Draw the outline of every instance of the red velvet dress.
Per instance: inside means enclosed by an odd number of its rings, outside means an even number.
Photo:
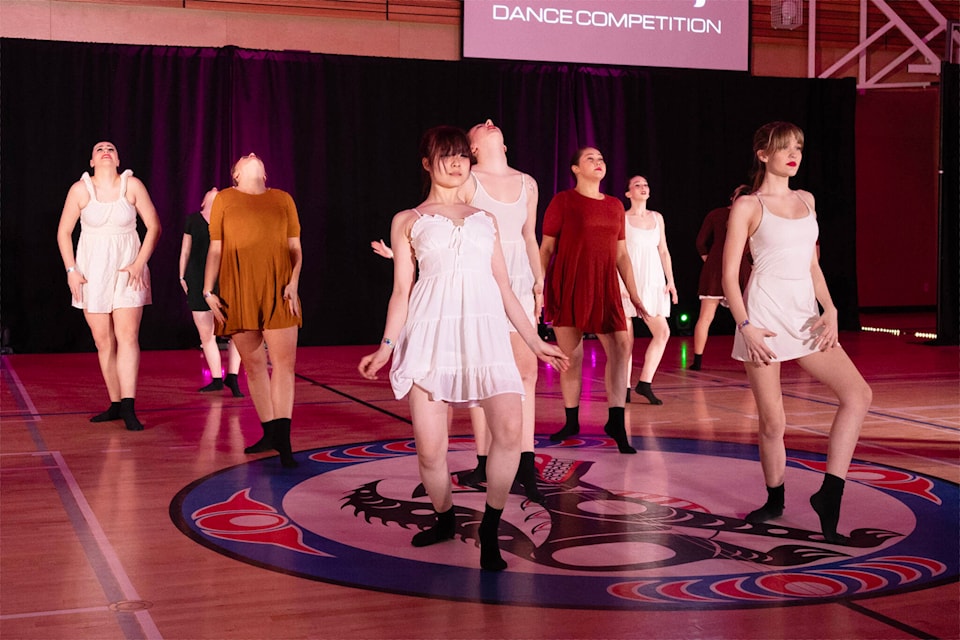
[[[626,322],[620,296],[616,261],[618,241],[625,239],[625,225],[624,206],[618,199],[608,196],[598,200],[584,196],[572,189],[557,193],[547,207],[543,224],[543,235],[557,238],[552,264],[548,270],[545,292],[545,318],[555,326],[575,327],[586,333],[603,334],[626,330]]]

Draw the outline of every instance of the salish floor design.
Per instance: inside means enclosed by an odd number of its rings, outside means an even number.
[[[794,365],[782,368],[789,450],[787,513],[763,532],[744,530],[743,514],[763,502],[764,489],[755,447],[756,409],[741,367],[729,358],[730,336],[711,337],[702,372],[687,370],[691,338],[673,337],[653,386],[665,405],[627,404],[628,428],[640,454],[622,456],[604,435],[603,353],[596,341],[586,341],[581,439],[559,445],[547,440],[563,417],[557,374],[543,366],[537,393],[537,461],[548,503],[541,507],[514,494],[505,512],[508,571],[498,575],[478,572],[470,522],[483,503],[482,487],[464,483],[454,496],[465,523],[457,540],[417,551],[408,545],[426,502],[419,489],[407,405],[394,399],[386,382],[360,379],[355,365],[369,347],[300,348],[293,442],[301,467],[285,473],[270,454],[243,455],[260,428],[250,399],[195,392],[210,378],[199,351],[144,352],[136,408],[147,430],[127,433],[119,423],[90,424],[106,401],[94,354],[4,356],[0,392],[0,636],[23,638],[960,638],[957,572],[957,483],[960,478],[960,382],[957,347],[933,347],[910,335],[844,333],[842,342],[874,389],[874,404],[865,422],[844,499],[840,531],[861,533],[859,547],[823,545],[807,498],[818,486],[835,399]],[[469,469],[475,461],[467,411],[456,411],[451,428],[451,471]],[[635,352],[639,361],[647,342],[639,337]]]

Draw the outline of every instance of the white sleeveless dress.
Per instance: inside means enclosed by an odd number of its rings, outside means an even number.
[[[494,223],[484,211],[471,214],[459,224],[446,217],[419,214],[411,230],[411,243],[418,261],[419,276],[411,292],[406,323],[396,341],[390,378],[396,399],[404,398],[414,384],[424,389],[432,400],[463,406],[475,405],[479,400],[505,393],[523,394],[523,388],[510,343],[508,324],[498,286],[492,272],[491,262],[496,233]]]
[[[498,224],[501,244],[512,290],[520,302],[532,326],[537,327],[540,319],[534,315],[535,297],[533,293],[534,278],[522,233],[522,229],[527,217],[528,196],[525,181],[525,176],[521,173],[521,193],[517,200],[507,203],[494,199],[483,187],[476,175],[473,176],[476,186],[475,192],[470,204],[495,216]],[[510,323],[511,331],[517,331]]]
[[[641,229],[632,225],[627,215],[625,222],[625,238],[627,250],[632,264],[635,282],[640,299],[650,316],[670,316],[671,303],[670,296],[666,291],[666,279],[658,249],[661,235],[660,216],[654,213],[655,225],[653,229]],[[623,280],[618,276],[622,302],[626,318],[637,317],[636,307],[631,302]]]
[[[758,195],[762,208],[761,222],[749,241],[754,262],[752,271],[743,295],[748,318],[752,326],[771,330],[778,335],[766,339],[767,344],[781,362],[799,358],[816,352],[815,335],[810,328],[821,316],[816,298],[810,268],[816,249],[818,226],[815,212],[797,195],[808,209],[808,215],[797,220],[772,215]],[[735,336],[732,357],[743,362],[749,359],[742,335],[738,330]]]
[[[112,202],[99,202],[88,172],[80,176],[89,193],[90,201],[80,212],[81,232],[76,251],[76,266],[88,282],[82,286],[82,298],[80,302],[73,301],[71,306],[84,309],[91,313],[110,313],[116,308],[142,307],[152,302],[149,269],[145,264],[142,276],[143,288],[136,290],[127,285],[128,273],[118,271],[135,261],[142,245],[136,228],[137,214],[136,209],[126,198],[127,180],[133,173],[130,169],[121,174],[119,198]]]

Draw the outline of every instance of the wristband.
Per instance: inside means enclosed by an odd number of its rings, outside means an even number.
[[[737,330],[742,331],[744,327],[748,326],[750,323],[749,319],[746,319],[737,325]]]
[[[74,266],[73,266],[66,269],[66,273],[68,274],[73,272],[76,271],[76,267]]]
[[[390,348],[394,348],[395,343],[392,339],[388,338],[383,338],[382,343],[390,347]]]
[[[180,282],[181,281],[185,281],[185,279],[182,275],[181,277],[179,277]]]
[[[203,293],[203,298],[206,299],[213,295],[212,292],[208,291]]]

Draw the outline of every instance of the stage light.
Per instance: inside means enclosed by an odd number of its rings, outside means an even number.
[[[692,318],[691,314],[685,311],[679,311],[674,317],[675,331],[677,335],[690,335],[691,332]]]

